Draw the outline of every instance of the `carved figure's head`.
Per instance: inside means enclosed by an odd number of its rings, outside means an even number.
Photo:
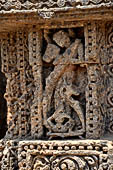
[[[61,30],[61,31],[58,32],[53,35],[53,39],[57,44],[59,46],[63,48],[66,47],[66,48],[70,46],[71,43],[70,38],[68,34],[68,33],[65,32]]]

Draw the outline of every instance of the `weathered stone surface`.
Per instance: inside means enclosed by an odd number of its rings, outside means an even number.
[[[58,45],[63,48],[64,47],[69,47],[70,45],[70,39],[67,33],[63,31],[60,31],[58,32],[53,35],[53,39],[57,44]]]
[[[24,10],[28,11],[26,10],[37,9],[44,9],[45,6],[45,12],[47,8],[53,8],[54,10],[55,6],[57,8],[70,7],[74,7],[78,8],[82,7],[87,8],[92,8],[99,6],[112,6],[113,4],[112,0],[58,0],[54,1],[56,0],[52,0],[38,1],[38,2],[35,0],[27,0],[29,1],[23,0],[17,0],[19,1],[13,0],[1,0],[0,3],[0,7],[1,11],[4,10],[2,11],[20,10]]]
[[[1,57],[0,66],[1,70],[0,75],[0,128],[0,134],[2,139],[0,142],[0,169],[3,170],[64,170],[113,170],[113,115],[113,41],[113,18],[112,14],[113,1],[111,0],[61,0],[50,0],[40,1],[30,0],[26,1],[22,0],[6,0],[0,2],[0,39]]]
[[[110,169],[111,170],[113,166],[112,161],[112,157],[111,153],[113,150],[112,142],[105,140],[96,140],[90,141],[92,140],[72,141],[68,140],[62,141],[32,141],[34,140],[26,141],[20,141],[19,144],[16,140],[14,141],[10,141],[6,142],[0,141],[0,155],[2,158],[2,163],[1,167],[3,170],[10,169],[30,170],[33,169],[33,170],[40,169],[44,170],[47,169],[47,170],[52,169],[70,169],[84,169],[86,170],[91,168],[93,170],[106,170]],[[17,160],[18,158],[18,162],[17,164]]]

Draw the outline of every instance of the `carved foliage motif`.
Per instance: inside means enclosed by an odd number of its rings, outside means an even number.
[[[18,143],[15,141],[4,141],[6,142],[0,141],[0,145],[1,143],[3,148],[2,153],[1,165],[0,167],[2,170],[11,169],[16,169],[14,168],[18,169],[18,145],[17,147]]]
[[[0,143],[0,157],[1,169],[6,170],[10,169],[29,170],[38,170],[36,169],[45,170],[51,170],[49,169],[56,170],[54,169],[63,170],[76,170],[74,169],[81,170],[112,170],[112,158],[112,154],[109,153],[111,153],[113,149],[112,142],[105,141],[89,140],[88,141],[84,140],[72,141],[66,140],[68,141],[41,141],[35,140],[30,141],[26,140],[17,142],[16,140],[12,140],[6,141],[1,140]]]
[[[72,156],[68,155],[70,156],[60,156],[55,158],[51,157],[50,160],[42,156],[38,156],[33,159],[33,167],[32,165],[33,170],[35,170],[41,168],[44,170],[48,170],[52,169],[63,170],[67,169],[68,170],[75,170],[73,169],[81,170],[79,169],[84,170],[82,169],[86,170],[90,168],[93,170],[97,170],[98,168],[98,157],[94,156],[82,156],[84,157],[78,156]]]
[[[109,21],[106,25],[106,38],[107,50],[108,64],[106,65],[104,65],[104,72],[106,73],[105,76],[105,80],[106,94],[106,98],[107,102],[106,100],[107,108],[107,119],[106,117],[107,130],[111,133],[113,133],[113,113],[112,115],[113,107],[113,82],[112,84],[113,80],[113,63],[112,65],[113,59],[113,24],[110,22]]]
[[[79,8],[79,4],[81,6],[86,6],[91,4],[95,5],[103,3],[107,4],[112,3],[112,0],[84,0],[86,1],[82,0],[56,0],[58,1],[54,0],[47,0],[43,2],[43,1],[38,2],[35,0],[17,0],[19,1],[13,0],[1,0],[0,3],[0,9],[3,10],[8,11],[12,9],[17,10],[21,10],[25,9],[26,10],[30,10],[36,8],[34,9],[38,9],[42,8],[43,10],[44,6],[46,8],[51,8],[58,7],[60,8],[68,6],[69,7],[74,7],[78,6]]]
[[[113,94],[113,87],[112,80],[113,78],[112,73],[113,75],[112,71],[113,65],[111,64],[109,64],[106,68],[104,65],[104,69],[106,72],[106,76],[105,77],[106,85],[105,83],[106,87],[106,96],[107,102],[106,100],[107,104],[107,120],[106,118],[107,130],[112,133],[113,133],[113,113],[112,115],[113,107],[113,100],[112,102]]]
[[[83,141],[73,142],[68,141],[65,143],[59,141],[47,142],[43,142],[43,144],[40,142],[32,142],[29,141],[25,142],[20,142],[19,147],[20,147],[19,154],[19,166],[20,170],[22,170],[24,166],[24,170],[28,169],[29,170],[33,169],[33,170],[37,169],[48,170],[52,169],[61,170],[76,170],[74,169],[80,170],[90,170],[88,169],[97,170],[107,170],[109,169],[108,160],[109,162],[108,155],[108,148],[107,144],[103,143],[100,143],[96,141],[91,143],[91,141],[87,142]],[[109,142],[109,146],[111,145]]]
[[[110,22],[109,21],[106,25],[106,37],[107,49],[109,60],[108,62],[111,63],[113,62],[113,24]]]

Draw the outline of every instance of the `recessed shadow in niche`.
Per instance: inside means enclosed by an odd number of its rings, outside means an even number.
[[[7,103],[4,97],[4,95],[6,91],[6,79],[5,75],[1,72],[1,56],[0,59],[0,139],[1,139],[5,136],[7,129]]]

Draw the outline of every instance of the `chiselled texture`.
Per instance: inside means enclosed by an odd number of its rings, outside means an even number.
[[[94,5],[103,4],[101,3],[107,4],[111,4],[112,2],[112,0],[49,0],[37,2],[37,0],[17,0],[19,1],[15,0],[0,0],[1,5],[0,8],[7,11],[8,10],[15,9],[19,10],[23,8],[24,9],[29,10],[27,9],[31,9],[35,7],[37,9],[45,7],[49,8],[54,7],[66,7],[67,5],[67,4],[71,7],[78,6],[78,5],[82,6],[91,5],[91,4]]]
[[[113,80],[113,63],[112,65],[113,61],[113,24],[110,22],[109,21],[106,25],[106,35],[107,51],[107,63],[108,63],[107,65],[103,65],[103,70],[105,74],[105,82],[106,94],[106,98],[107,112],[106,119],[107,131],[108,129],[110,133],[113,133],[113,116],[112,112],[113,106],[113,82],[112,84]]]
[[[7,83],[5,97],[7,101],[8,111],[8,127],[9,125],[8,131],[6,136],[8,136],[11,138],[26,136],[29,132],[30,131],[29,127],[30,117],[30,108],[27,104],[31,105],[32,95],[32,88],[30,88],[32,81],[32,74],[30,65],[28,63],[28,43],[27,39],[28,39],[27,33],[19,31],[19,32],[13,34],[7,35],[6,39],[3,40],[2,47],[2,55],[4,56],[2,59],[2,71],[4,72],[7,79]],[[14,44],[15,41],[15,46]]]
[[[101,22],[87,22],[85,25],[85,29],[84,27],[85,33],[85,60],[90,63],[103,63],[101,64],[107,63],[106,51],[105,38],[106,40],[105,31],[105,23]]]
[[[108,22],[106,25],[106,39],[107,49],[108,63],[113,63],[113,23],[112,22]]]
[[[106,124],[108,129],[112,134],[113,132],[113,115],[112,114],[113,104],[112,97],[113,99],[113,94],[112,79],[113,79],[112,72],[113,65],[111,64],[110,64],[107,66],[104,65],[104,70],[106,74],[105,77],[106,85],[105,83],[106,89],[106,96],[107,110],[107,115]]]
[[[24,13],[30,11],[38,12],[39,15],[44,18],[50,18],[54,15],[55,11],[61,10],[64,11],[64,8],[68,10],[69,9],[85,9],[99,7],[103,6],[108,7],[113,6],[113,1],[111,0],[48,0],[44,1],[28,0],[1,0],[0,3],[0,13],[5,13],[20,12]]]
[[[86,68],[79,68],[81,67],[74,64],[83,62],[84,60],[84,52],[83,45],[80,39],[75,39],[74,30],[72,35],[72,30],[68,30],[68,32],[62,31],[57,32],[53,34],[53,38],[50,45],[50,42],[47,42],[47,47],[43,56],[43,61],[45,61],[45,70],[48,64],[48,72],[52,67],[53,69],[54,70],[50,71],[49,75],[45,75],[45,83],[43,103],[43,107],[44,123],[48,130],[49,130],[48,135],[51,136],[59,136],[63,137],[68,136],[76,136],[84,134],[85,130],[85,120],[84,116],[85,112],[85,90],[87,83],[87,81]],[[71,42],[70,37],[73,36],[73,42]],[[56,42],[56,46],[54,42],[52,44],[53,39]],[[83,90],[80,90],[82,86]],[[79,80],[82,79],[82,82]]]
[[[107,108],[105,97],[106,97],[106,87],[105,83],[107,74],[104,75],[104,66],[100,62],[106,62],[102,56],[102,48],[104,48],[105,40],[104,41],[105,33],[105,25],[100,22],[99,23],[93,22],[88,22],[85,27],[64,29],[54,30],[50,29],[39,30],[33,29],[28,31],[28,33],[23,30],[8,34],[2,40],[2,70],[7,79],[7,83],[5,97],[7,101],[8,111],[7,120],[8,126],[8,130],[5,137],[10,139],[14,138],[24,138],[26,137],[35,139],[44,138],[66,137],[89,138],[98,138],[103,135],[106,128],[105,123],[106,116],[108,115],[106,110]],[[108,49],[109,54],[112,49],[112,45],[109,36],[107,39],[109,44]],[[110,65],[109,74],[111,78],[112,65]],[[109,104],[111,96],[112,95],[108,94]],[[111,115],[107,118],[112,121]]]
[[[75,170],[73,169],[82,170],[86,170],[90,169],[95,170],[107,170],[110,168],[109,161],[110,163],[109,154],[109,146],[112,150],[112,145],[110,141],[107,145],[107,141],[103,143],[104,142],[94,141],[95,142],[87,141],[81,141],[73,142],[69,141],[61,142],[59,141],[45,142],[37,141],[39,142],[32,141],[29,141],[25,142],[20,142],[19,145],[19,157],[18,157],[20,170],[29,170],[33,169],[33,170],[37,169],[48,170],[52,169],[65,170],[65,169],[70,170]]]
[[[1,167],[2,170],[5,170],[18,169],[18,159],[17,161],[18,157],[18,145],[17,141],[5,141],[1,140],[0,143],[0,151],[1,157],[2,155],[1,162],[2,162],[0,167]]]
[[[113,130],[113,31],[112,12],[113,0],[46,0],[42,1],[38,0],[0,0],[0,53],[1,51],[0,60],[0,126],[0,138],[4,137],[0,142],[0,169],[3,170],[113,170],[113,144],[112,140]]]
[[[105,101],[103,101],[104,99],[104,92],[102,88],[103,82],[101,76],[101,68],[97,65],[90,65],[88,68],[88,84],[86,92],[87,96],[86,97],[87,101],[86,108],[86,121],[87,127],[86,125],[87,137],[90,138],[97,137],[98,139],[98,136],[103,134],[104,121],[103,118],[104,120],[103,114],[105,114],[105,109],[104,111],[103,105]],[[102,97],[99,96],[103,95],[102,96]],[[100,101],[99,99],[100,97]]]
[[[42,73],[42,63],[41,56],[42,38],[42,32],[40,31],[36,32],[36,31],[29,33],[29,64],[30,64],[32,68],[32,72],[34,80],[34,94],[32,103],[31,108],[31,134],[33,138],[37,138],[41,137],[43,133],[42,118],[42,100],[43,96]]]
[[[98,141],[100,140],[94,141],[85,140],[71,141],[67,140],[67,141],[36,141],[20,141],[19,143],[15,140],[11,141],[7,141],[7,142],[0,141],[0,159],[2,163],[1,166],[2,170],[9,170],[13,169],[26,170],[34,170],[38,169],[45,170],[51,170],[49,169],[56,170],[54,169],[63,170],[75,170],[73,169],[82,170],[90,170],[88,169],[97,170],[112,170],[113,165],[112,162],[112,154],[111,154],[113,150],[112,142],[108,141]]]
[[[94,22],[90,22],[86,24],[85,29],[85,39],[86,37],[85,41],[86,40],[85,44],[86,50],[85,57],[86,61],[93,63],[93,62],[97,63],[96,62],[98,63],[99,59],[98,57],[99,57],[97,54],[97,32],[96,27],[97,29],[97,24]]]

